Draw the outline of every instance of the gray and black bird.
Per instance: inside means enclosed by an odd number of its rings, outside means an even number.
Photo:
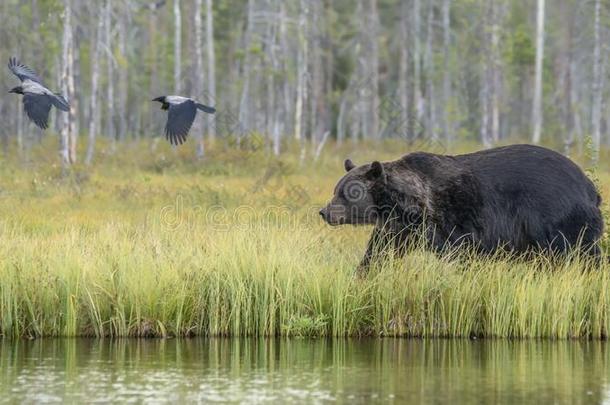
[[[210,114],[214,114],[217,109],[202,104],[190,98],[172,95],[158,97],[152,100],[162,103],[161,110],[168,110],[168,118],[165,129],[165,135],[172,145],[178,145],[184,143],[187,137],[189,131],[193,123],[198,109]]]
[[[44,130],[48,127],[48,119],[51,106],[54,106],[60,110],[65,112],[69,111],[70,106],[66,99],[60,94],[54,93],[43,85],[41,80],[34,70],[25,65],[21,64],[15,57],[9,59],[8,66],[12,73],[21,80],[21,85],[10,90],[9,93],[14,93],[23,95],[23,101],[24,109],[28,117],[39,127]]]

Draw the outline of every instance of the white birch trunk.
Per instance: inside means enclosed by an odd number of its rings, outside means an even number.
[[[99,80],[99,60],[104,24],[104,16],[102,12],[98,16],[98,21],[95,39],[95,43],[93,45],[93,53],[91,59],[92,79],[90,101],[90,119],[88,133],[88,144],[85,162],[88,166],[92,162],[95,148],[97,125],[99,118],[99,108],[97,104]]]
[[[544,51],[544,35],[545,13],[545,0],[537,0],[537,18],[536,41],[535,81],[535,85],[532,111],[533,111],[532,119],[533,129],[532,141],[535,145],[541,141],[542,121],[542,74]]]
[[[250,83],[252,66],[250,52],[251,39],[253,34],[254,14],[254,0],[248,0],[248,7],[247,26],[244,39],[245,55],[243,67],[243,71],[244,81],[240,98],[239,113],[239,123],[243,129],[250,128],[250,106],[251,102],[250,97]],[[237,140],[238,145],[240,145],[242,128],[239,132]]]
[[[499,17],[500,19],[499,5],[497,0],[492,0],[491,5],[491,21],[490,66],[491,70],[489,76],[491,92],[490,96],[491,112],[491,139],[493,143],[497,143],[500,138],[499,93],[500,88],[499,72],[501,65],[499,43]]]
[[[203,75],[203,54],[202,50],[203,46],[202,35],[203,35],[201,14],[202,10],[202,0],[195,0],[194,20],[195,38],[195,70],[194,74],[195,86],[195,97],[202,97],[203,87],[202,79]],[[196,134],[196,154],[197,158],[203,158],[205,154],[205,148],[203,130],[199,120],[199,122],[196,121],[194,131]]]
[[[127,134],[128,120],[127,122],[128,110],[127,101],[129,86],[128,78],[129,66],[124,64],[118,71],[119,78],[118,101],[118,113],[119,121],[118,136],[121,141],[125,140]],[[123,60],[127,59],[127,17],[127,4],[123,4],[123,8],[122,15],[119,16],[118,35],[118,49],[120,56]]]
[[[396,129],[403,131],[409,127],[409,121],[411,118],[409,115],[409,99],[408,76],[409,55],[408,38],[408,18],[410,9],[407,2],[403,2],[401,6],[400,31],[400,41],[399,46],[400,50],[399,65],[399,84],[400,114],[398,118],[400,121],[396,124],[404,126]],[[408,138],[410,134],[402,132],[400,135],[404,136]]]
[[[112,0],[107,0],[105,14],[106,18],[105,25],[105,44],[107,55],[107,106],[106,127],[107,135],[111,142],[111,149],[113,153],[116,148],[116,137],[114,125],[115,111],[114,106],[115,102],[114,97],[114,59],[112,51],[113,48],[111,26],[112,28]]]
[[[207,61],[207,83],[209,100],[217,104],[216,95],[215,50],[214,45],[213,0],[206,0],[206,39]],[[214,140],[216,136],[216,130],[214,125],[208,125],[207,127],[210,140]],[[212,122],[212,117],[208,115],[208,121]]]
[[[308,47],[307,26],[308,0],[301,0],[300,5],[300,11],[298,29],[298,45],[297,68],[297,84],[295,114],[295,139],[299,140],[303,140],[303,117],[304,107],[307,97],[307,83]]]
[[[432,49],[433,36],[434,34],[433,25],[434,21],[433,16],[434,5],[432,1],[430,1],[427,19],[427,26],[426,43],[424,64],[426,72],[426,85],[427,125],[428,133],[432,140],[437,140],[435,101],[434,71],[434,67]]]
[[[444,59],[443,80],[443,112],[442,123],[443,137],[446,142],[450,142],[452,137],[451,131],[450,114],[452,104],[451,85],[451,71],[450,60],[451,56],[450,51],[450,12],[451,0],[443,0],[442,7],[443,42]]]
[[[414,95],[413,97],[415,105],[416,119],[421,120],[423,113],[423,105],[421,89],[420,59],[421,51],[420,41],[421,37],[421,5],[420,0],[414,0],[413,5],[413,63],[414,67],[413,86]]]
[[[181,17],[180,0],[174,0],[173,6],[174,22],[174,90],[174,94],[180,95],[181,91],[181,30]]]
[[[69,89],[70,63],[72,42],[71,11],[71,4],[70,0],[64,0],[63,28],[62,47],[62,65],[61,88],[63,94],[68,96],[70,90]],[[69,112],[62,115],[62,126],[60,134],[60,154],[62,162],[62,167],[65,171],[71,165],[70,146],[70,120],[73,108],[71,107]]]
[[[370,49],[370,55],[369,66],[371,74],[371,96],[368,114],[371,116],[368,136],[378,140],[379,136],[379,56],[378,42],[379,38],[379,21],[377,0],[370,0],[368,18],[369,25]]]
[[[284,135],[294,132],[293,124],[294,114],[293,108],[294,104],[292,88],[292,81],[288,79],[291,72],[290,60],[293,58],[289,41],[288,32],[288,20],[285,2],[280,1],[280,44],[282,55],[281,61],[282,65],[282,69],[284,77],[283,81],[283,106],[280,117],[281,129]]]
[[[592,86],[592,111],[591,116],[592,122],[591,126],[592,130],[592,158],[594,163],[597,163],[599,156],[599,152],[601,141],[601,120],[602,98],[602,67],[600,31],[601,0],[595,0],[594,33],[593,65]]]

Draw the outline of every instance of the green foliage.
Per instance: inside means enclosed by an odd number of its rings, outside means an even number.
[[[511,66],[515,69],[526,69],[531,68],[534,64],[536,51],[528,27],[524,25],[518,25],[514,30],[512,34],[507,38],[508,44],[506,51],[506,57]]]
[[[309,316],[293,317],[290,318],[285,325],[282,325],[282,334],[289,336],[302,337],[317,337],[327,335],[327,329],[329,317],[323,314],[321,314],[314,317]]]

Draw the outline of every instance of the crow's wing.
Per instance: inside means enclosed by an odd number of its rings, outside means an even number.
[[[46,129],[48,126],[48,119],[50,110],[52,105],[52,101],[51,97],[46,95],[26,93],[23,97],[23,103],[26,114],[36,125],[42,129]]]
[[[172,145],[178,145],[184,143],[195,118],[197,109],[195,102],[188,100],[178,104],[170,104],[168,112],[168,119],[165,130],[166,136]]]
[[[49,96],[51,99],[51,101],[54,106],[62,111],[68,112],[70,108],[70,106],[67,100],[60,94],[55,93],[54,96]]]
[[[8,65],[9,69],[23,82],[24,80],[29,79],[35,82],[42,84],[41,80],[34,70],[23,64],[18,61],[15,57],[10,57]]]

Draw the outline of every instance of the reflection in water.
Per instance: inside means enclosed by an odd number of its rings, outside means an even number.
[[[610,401],[610,363],[605,342],[592,342],[425,340],[390,339],[368,340],[275,340],[253,339],[125,340],[58,339],[30,341],[0,341],[0,403],[83,402],[110,402],[134,400],[145,402],[221,401],[226,402],[323,402],[337,400],[344,402],[386,402],[489,403],[601,403]]]

